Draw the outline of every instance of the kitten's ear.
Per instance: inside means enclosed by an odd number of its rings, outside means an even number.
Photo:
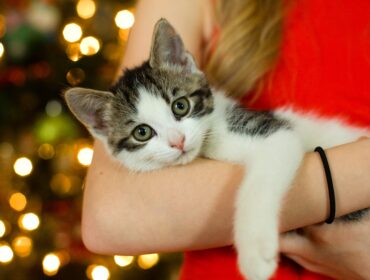
[[[152,41],[150,57],[149,62],[150,66],[154,68],[160,68],[164,67],[173,66],[179,67],[187,73],[200,73],[200,71],[197,67],[193,57],[190,53],[185,50],[183,42],[181,38],[177,33],[173,27],[167,20],[162,18],[156,24],[154,30]]]
[[[92,135],[99,138],[106,137],[108,133],[108,125],[109,117],[108,112],[109,100],[114,97],[111,92],[101,91],[91,89],[81,88],[75,87],[77,88],[71,88],[64,92],[64,97],[69,108],[79,121],[85,125],[88,129]]]

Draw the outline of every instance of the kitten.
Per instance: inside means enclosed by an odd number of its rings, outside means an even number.
[[[69,107],[76,117],[86,126],[93,136],[103,142],[110,154],[131,170],[138,171],[148,171],[174,165],[187,164],[199,156],[246,165],[246,175],[241,184],[237,195],[234,225],[235,243],[238,253],[238,262],[242,274],[253,280],[268,279],[276,270],[278,251],[278,218],[280,206],[306,151],[311,151],[318,145],[326,148],[353,141],[364,135],[369,135],[369,131],[348,127],[338,121],[321,119],[297,114],[290,110],[279,110],[272,112],[249,111],[220,92],[215,92],[208,84],[205,76],[197,66],[192,56],[184,48],[183,42],[174,29],[165,19],[161,19],[155,27],[149,60],[134,69],[127,69],[117,83],[108,92],[81,88],[72,88],[66,91],[64,96]]]

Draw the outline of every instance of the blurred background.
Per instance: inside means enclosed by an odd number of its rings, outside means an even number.
[[[155,254],[136,256],[100,256],[88,252],[82,243],[80,228],[82,193],[85,174],[93,153],[91,139],[87,132],[69,113],[60,96],[63,89],[72,86],[82,86],[103,89],[109,88],[118,70],[130,29],[135,19],[134,0],[1,0],[0,5],[0,279],[8,280],[59,279],[89,279],[96,280],[119,279],[176,279],[181,261],[181,254]]]

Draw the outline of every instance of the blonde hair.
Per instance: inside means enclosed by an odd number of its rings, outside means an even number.
[[[261,79],[272,67],[276,61],[279,53],[282,34],[282,0],[218,0],[216,5],[216,16],[220,29],[220,33],[214,50],[206,66],[206,71],[210,80],[213,85],[223,88],[232,96],[239,98],[248,94],[253,90],[258,88],[258,83]]]

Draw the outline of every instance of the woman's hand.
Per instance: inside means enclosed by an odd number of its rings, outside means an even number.
[[[323,224],[306,227],[299,231],[299,233],[287,233],[282,235],[280,244],[282,253],[308,270],[322,274],[337,279],[344,279],[359,280],[370,279],[370,214],[368,214],[359,221],[346,222],[342,221],[336,221],[332,224]]]

